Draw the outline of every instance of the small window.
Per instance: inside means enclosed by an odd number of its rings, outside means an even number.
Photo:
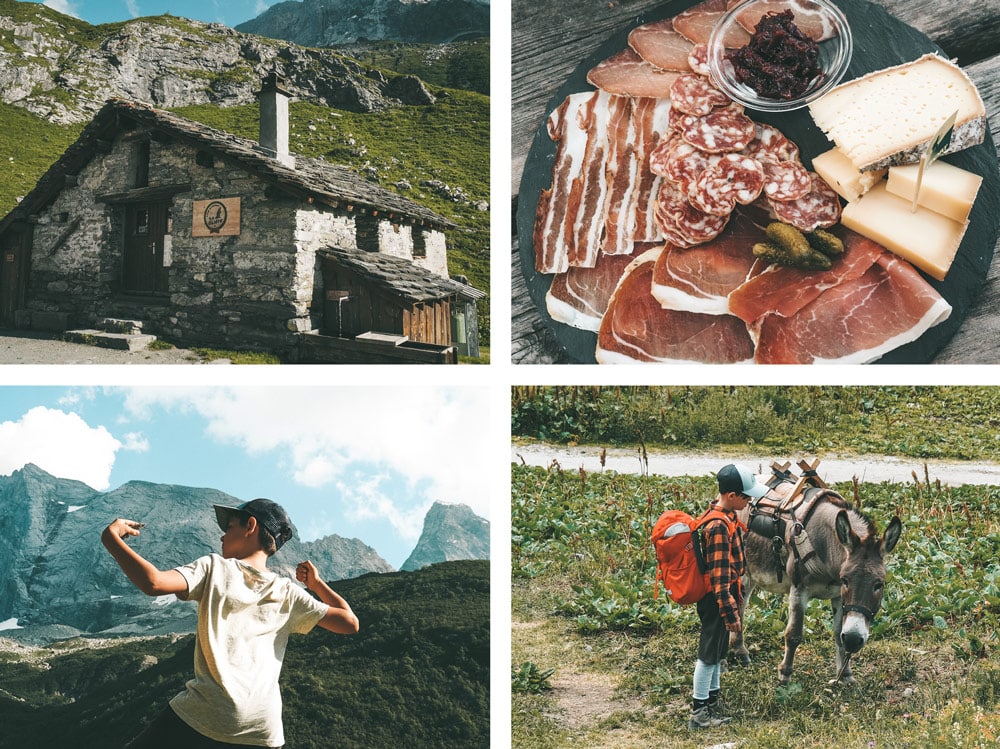
[[[427,258],[426,235],[424,230],[416,226],[413,226],[412,230],[413,258]]]
[[[136,213],[136,220],[135,235],[147,235],[149,231],[149,210],[138,210]]]
[[[214,156],[210,151],[204,150],[198,150],[196,153],[196,164],[203,167],[211,169],[215,167],[215,161]]]
[[[140,140],[133,143],[132,150],[132,160],[133,186],[136,188],[148,187],[149,183],[150,141],[146,140]]]

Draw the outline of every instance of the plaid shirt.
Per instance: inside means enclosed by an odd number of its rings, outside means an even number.
[[[745,570],[745,560],[742,528],[737,519],[735,511],[726,511],[714,506],[736,523],[735,532],[731,540],[727,525],[719,519],[710,520],[702,527],[704,557],[712,591],[716,597],[721,615],[726,625],[735,625],[739,620],[739,608],[741,593],[739,582]]]

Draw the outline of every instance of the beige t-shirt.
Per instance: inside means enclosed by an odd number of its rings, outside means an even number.
[[[178,716],[198,732],[216,741],[267,747],[283,746],[282,706],[278,680],[289,633],[309,632],[327,613],[328,607],[289,579],[266,571],[262,572],[242,562],[212,554],[177,569],[188,583],[187,599],[198,601],[198,628],[195,646],[194,679],[187,682],[185,691],[171,700],[170,705]]]

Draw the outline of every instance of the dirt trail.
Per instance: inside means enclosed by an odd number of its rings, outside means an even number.
[[[855,475],[863,482],[875,483],[888,482],[901,483],[912,482],[914,472],[920,480],[925,480],[925,469],[931,480],[954,486],[969,484],[1000,486],[1000,463],[927,460],[886,456],[864,455],[860,456],[823,456],[818,473],[828,482],[850,481]],[[673,476],[697,476],[713,474],[727,462],[740,462],[764,473],[772,461],[812,460],[815,456],[809,454],[782,456],[763,453],[738,455],[702,452],[672,451],[668,452],[648,452],[648,465],[650,474]],[[534,443],[511,446],[511,462],[536,466],[549,466],[555,459],[564,470],[584,469],[589,472],[601,472],[601,447],[571,447]],[[642,466],[637,449],[607,449],[605,469],[622,473],[641,473]]]

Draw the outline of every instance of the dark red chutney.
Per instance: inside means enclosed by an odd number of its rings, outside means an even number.
[[[749,43],[740,49],[728,53],[727,58],[732,62],[737,80],[755,90],[759,96],[773,99],[790,100],[803,94],[817,76],[823,75],[819,61],[819,45],[800,31],[793,21],[794,16],[791,10],[772,12],[763,16],[758,23]]]

